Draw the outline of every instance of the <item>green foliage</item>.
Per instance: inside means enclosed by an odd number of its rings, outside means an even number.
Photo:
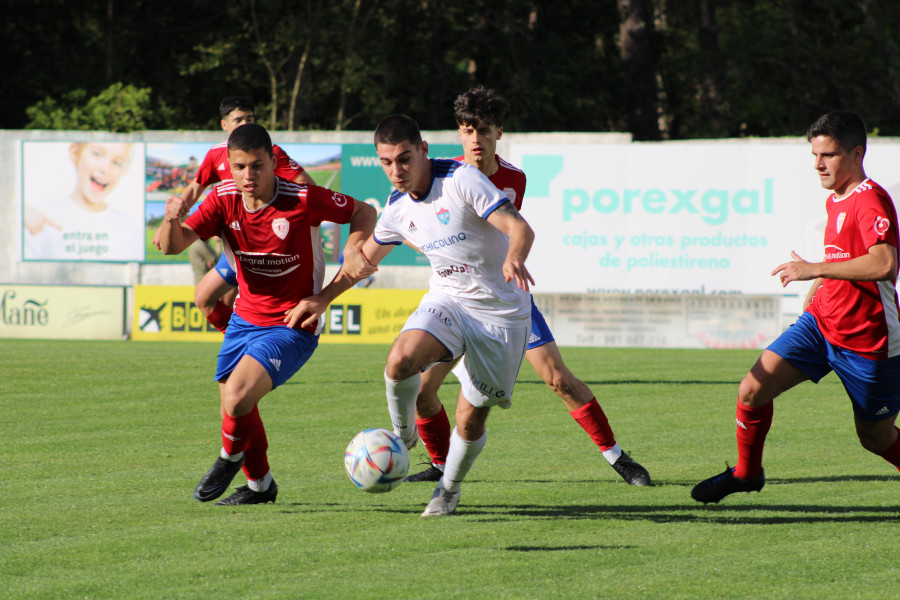
[[[280,491],[277,504],[232,509],[194,502],[190,493],[215,456],[219,443],[218,391],[211,379],[219,344],[0,340],[0,407],[6,416],[0,427],[11,483],[0,497],[0,570],[5,598],[226,598],[250,589],[260,598],[535,598],[694,599],[698,598],[877,599],[891,597],[898,578],[893,537],[885,533],[898,516],[895,469],[860,448],[853,432],[851,410],[840,382],[832,374],[816,385],[806,383],[779,398],[766,450],[767,485],[761,493],[731,496],[718,505],[700,506],[688,497],[694,482],[720,471],[735,456],[734,406],[737,384],[757,352],[563,348],[568,366],[596,392],[620,443],[650,470],[656,485],[647,489],[626,487],[528,364],[522,367],[512,408],[493,412],[488,421],[488,443],[463,486],[458,515],[440,520],[418,517],[433,489],[429,484],[404,484],[387,495],[361,494],[347,479],[342,466],[343,449],[357,430],[388,424],[382,376],[387,347],[322,344],[310,362],[288,383],[264,398],[259,408],[268,432],[270,460]],[[450,377],[441,392],[451,416],[459,385]]]
[[[152,89],[117,83],[110,86],[95,96],[88,98],[86,90],[80,89],[68,93],[59,101],[48,97],[26,110],[30,121],[25,126],[29,129],[59,129],[127,132],[164,127],[171,118],[173,112],[163,104],[152,106]]]

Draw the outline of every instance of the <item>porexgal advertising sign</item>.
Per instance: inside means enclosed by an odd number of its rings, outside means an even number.
[[[615,145],[513,145],[511,159],[524,169],[529,180],[522,212],[537,234],[528,265],[541,292],[784,294],[777,279],[769,275],[776,266],[789,260],[792,250],[810,260],[821,260],[826,196],[813,169],[808,143],[799,142],[733,144],[692,142],[682,143]],[[792,292],[805,295],[804,288]]]

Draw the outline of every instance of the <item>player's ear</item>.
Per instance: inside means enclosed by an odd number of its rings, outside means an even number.
[[[502,137],[503,129],[502,127],[498,127],[497,132],[497,140],[498,140]]]
[[[428,145],[427,141],[423,140],[421,143],[420,148],[423,154],[423,156],[427,157],[428,153]]]

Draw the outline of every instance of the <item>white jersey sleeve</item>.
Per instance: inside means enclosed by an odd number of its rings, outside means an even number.
[[[510,319],[530,319],[530,295],[517,287],[514,282],[506,282],[502,270],[509,244],[506,235],[486,221],[490,214],[509,199],[476,168],[453,161],[436,159],[433,163],[432,179],[428,192],[418,199],[396,192],[392,194],[375,230],[375,239],[380,243],[401,243],[404,238],[417,247],[429,259],[433,271],[430,280],[430,290],[446,294],[479,319],[505,326]]]

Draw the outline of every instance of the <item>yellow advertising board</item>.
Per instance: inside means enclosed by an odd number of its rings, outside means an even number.
[[[324,326],[319,343],[356,343],[389,344],[396,338],[407,318],[415,309],[426,290],[369,289],[353,288],[342,295],[331,305],[323,316]],[[176,341],[221,341],[223,335],[209,324],[193,302],[194,287],[188,286],[135,286],[132,338],[136,340]]]
[[[139,285],[134,287],[134,311],[132,329],[132,339],[148,341],[222,341],[222,334],[208,322],[200,310],[194,303],[194,286],[147,286]]]
[[[78,339],[85,340],[119,340],[124,338],[125,328],[125,288],[116,286],[82,286],[0,285],[0,338]]]
[[[408,316],[416,309],[426,290],[353,288],[338,297],[323,316],[325,323],[324,329],[320,338],[320,343],[356,343],[391,344],[400,332]]]

